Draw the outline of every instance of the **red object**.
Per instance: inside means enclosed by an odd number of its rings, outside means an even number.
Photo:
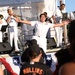
[[[11,74],[12,75],[19,75],[15,73],[12,69],[8,62],[7,62],[5,58],[0,58],[0,62],[2,62],[2,63],[5,67]]]

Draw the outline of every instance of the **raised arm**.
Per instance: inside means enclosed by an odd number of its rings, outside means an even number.
[[[6,21],[8,24],[10,21],[11,16],[9,16]]]
[[[53,28],[54,27],[58,27],[66,25],[68,25],[69,22],[68,21],[64,21],[64,22],[58,24],[54,24]]]
[[[26,24],[31,25],[31,22],[26,20],[19,20],[19,22]]]
[[[24,24],[31,25],[31,22],[26,20],[21,20],[21,19],[17,17],[15,20],[18,22],[20,22]]]

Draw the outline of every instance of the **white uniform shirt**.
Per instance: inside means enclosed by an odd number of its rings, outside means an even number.
[[[0,31],[2,27],[2,24],[0,24]]]
[[[57,17],[62,17],[62,14],[59,8],[56,8],[55,15]]]
[[[7,23],[3,18],[2,20],[2,24],[0,24],[0,31],[3,25],[7,25]]]
[[[71,20],[75,20],[75,17],[73,12],[72,11],[69,15],[69,17]]]
[[[17,27],[17,23],[14,17],[12,15],[9,23],[10,26]]]
[[[35,22],[37,21],[31,21],[31,26],[35,26],[35,36],[39,36],[45,38],[47,33],[48,29],[53,27],[55,25],[50,23],[45,22],[43,23],[39,21]]]
[[[66,13],[66,10],[64,8],[62,11],[58,8],[56,8],[55,15],[58,17],[62,18],[62,13]]]
[[[13,32],[17,30],[17,24],[18,24],[15,19],[15,17],[11,16],[10,21],[8,24],[9,24],[9,32]]]

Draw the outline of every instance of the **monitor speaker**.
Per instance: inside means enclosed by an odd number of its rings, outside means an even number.
[[[57,45],[55,39],[54,38],[50,38],[48,39],[47,40],[47,49],[56,48]]]
[[[5,52],[13,50],[12,49],[9,43],[7,42],[4,43],[0,42],[0,52]]]

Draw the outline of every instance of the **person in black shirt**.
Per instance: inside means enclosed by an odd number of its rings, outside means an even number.
[[[69,62],[73,61],[75,58],[75,35],[73,34],[75,31],[75,20],[71,21],[68,25],[68,38],[70,45],[65,48],[66,49],[62,49],[59,51],[55,53],[57,54],[55,54],[58,60],[58,64],[61,66],[66,63]]]
[[[75,61],[73,61],[65,64],[60,68],[59,75],[75,75]]]
[[[55,56],[56,55],[58,62],[58,68],[59,68],[65,64],[71,62],[75,61],[75,34],[74,36],[75,28],[75,20],[71,21],[68,25],[68,38],[70,45],[64,49],[62,49],[57,52],[56,52]]]
[[[29,52],[28,53],[30,61],[27,62],[23,65],[22,66],[20,70],[20,75],[52,75],[52,73],[50,69],[47,65],[40,62],[40,58],[42,57],[42,52],[38,45],[34,44],[35,45],[32,45],[27,48]]]
[[[26,48],[21,56],[21,60],[22,62],[26,62],[30,61],[29,57],[30,59],[29,54],[29,49],[27,47],[27,50]],[[36,40],[34,39],[27,41],[26,45],[29,47],[33,45],[38,45]],[[39,47],[40,48],[42,52],[42,56],[40,60],[40,62],[44,63],[44,59],[46,55],[43,50],[43,49]]]

